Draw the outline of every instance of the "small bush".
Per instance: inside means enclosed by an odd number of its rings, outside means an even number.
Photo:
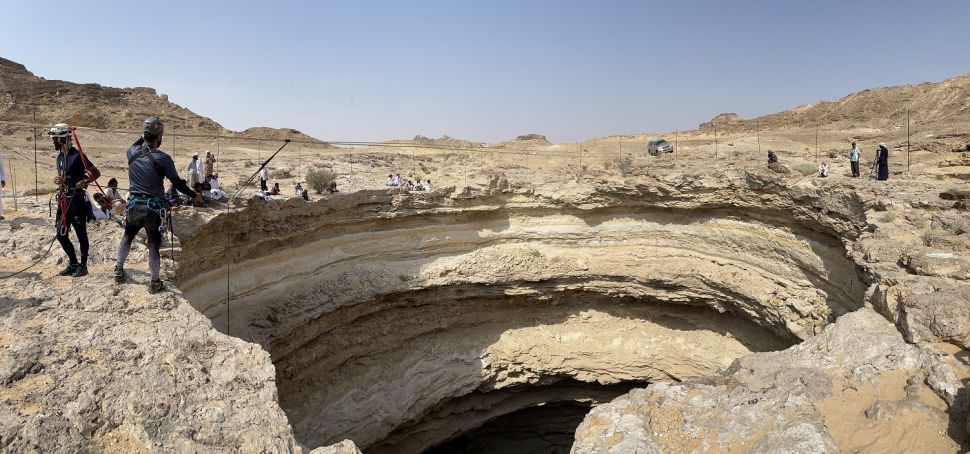
[[[540,251],[534,248],[530,248],[529,253],[532,257],[541,257],[542,255]]]
[[[817,167],[813,164],[809,162],[803,161],[798,161],[793,164],[792,167],[794,170],[800,173],[805,176],[811,175],[817,172]]]
[[[313,169],[308,170],[306,175],[307,185],[318,194],[322,194],[336,179],[337,176],[331,169],[325,168],[321,170]]]
[[[894,221],[896,217],[896,213],[891,211],[887,211],[880,215],[878,219],[879,222],[889,223]]]
[[[634,158],[628,154],[627,156],[623,156],[617,157],[613,159],[613,166],[619,174],[625,176],[629,175],[632,171],[634,167]]]
[[[925,246],[932,246],[931,242],[935,239],[948,236],[950,233],[942,229],[934,228],[923,232],[921,236]]]

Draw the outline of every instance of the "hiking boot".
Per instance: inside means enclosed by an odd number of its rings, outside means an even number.
[[[165,287],[162,281],[160,280],[154,280],[150,282],[148,290],[149,290],[149,293],[154,294],[161,292]]]
[[[67,267],[58,273],[61,276],[66,276],[73,275],[79,267],[79,264],[68,264]]]
[[[76,268],[77,269],[73,272],[72,277],[76,278],[86,276],[88,273],[87,267],[83,265],[81,265]]]
[[[116,283],[120,284],[126,282],[127,278],[126,272],[124,271],[123,267],[117,266],[114,269],[114,279]]]

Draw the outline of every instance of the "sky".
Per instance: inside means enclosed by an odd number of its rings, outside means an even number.
[[[721,112],[736,112],[747,119],[870,88],[941,80],[970,71],[970,1],[778,1],[571,1],[567,0],[409,1],[242,1],[76,2],[5,0],[0,8],[0,56],[22,63],[37,76],[118,87],[151,86],[171,100],[236,131],[253,126],[290,127],[330,141],[378,141],[419,135],[496,142],[531,132],[546,135],[552,142],[572,142],[606,136],[691,129]]]

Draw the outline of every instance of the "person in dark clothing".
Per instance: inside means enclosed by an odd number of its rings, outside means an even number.
[[[62,276],[81,277],[87,275],[87,262],[89,247],[86,225],[92,214],[90,203],[85,190],[89,183],[100,177],[100,171],[77,149],[72,146],[70,128],[68,124],[61,123],[53,126],[48,132],[57,151],[56,166],[57,173],[53,182],[59,187],[56,223],[57,230],[56,238],[69,259],[69,265],[58,273]],[[73,229],[78,240],[80,251],[80,261],[78,258],[73,244],[67,234]]]
[[[877,164],[878,168],[877,173],[877,180],[888,180],[889,176],[888,163],[889,155],[889,151],[885,143],[880,143],[879,148],[877,160]]]
[[[124,236],[119,244],[118,257],[114,272],[115,282],[124,283],[127,277],[123,267],[132,242],[139,231],[144,228],[148,239],[150,280],[148,288],[150,293],[157,293],[164,288],[160,276],[160,254],[159,250],[164,227],[163,214],[167,209],[163,184],[166,177],[176,189],[194,199],[194,203],[202,203],[202,196],[188,187],[178,174],[171,156],[160,150],[165,126],[158,117],[152,116],[143,122],[143,137],[134,143],[126,152],[129,168],[129,194]]]

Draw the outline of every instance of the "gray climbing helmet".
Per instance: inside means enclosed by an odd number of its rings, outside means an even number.
[[[66,138],[70,137],[70,128],[68,124],[63,123],[59,123],[52,126],[48,132],[49,136],[53,138]]]
[[[164,131],[164,125],[159,117],[155,116],[151,116],[144,121],[143,128],[144,133],[152,134],[157,137],[163,135]]]

